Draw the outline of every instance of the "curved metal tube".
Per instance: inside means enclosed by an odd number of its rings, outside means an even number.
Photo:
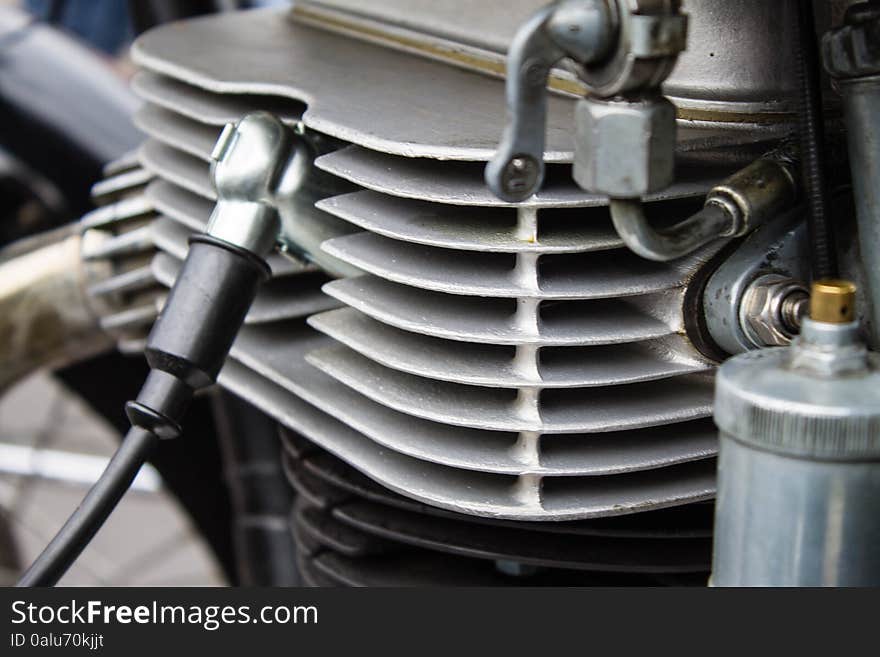
[[[798,165],[788,146],[783,147],[762,157],[717,185],[707,195],[704,207],[692,216],[665,229],[656,229],[647,222],[642,201],[638,199],[610,199],[610,213],[614,226],[624,243],[634,252],[648,260],[667,261],[683,256],[716,239],[741,236],[763,224],[793,206],[798,196],[797,178],[795,174]]]
[[[82,237],[78,232],[48,244],[35,242],[36,246],[30,250],[15,243],[0,253],[0,394],[13,383],[41,367],[55,367],[86,358],[111,348],[114,342],[101,330],[98,319],[92,311],[85,290],[85,282],[80,250]]]
[[[716,239],[732,235],[735,228],[735,218],[726,207],[718,203],[709,202],[696,214],[666,229],[655,229],[648,224],[642,201],[638,199],[610,199],[610,214],[616,230],[630,250],[644,258],[656,261],[667,261],[683,256]]]

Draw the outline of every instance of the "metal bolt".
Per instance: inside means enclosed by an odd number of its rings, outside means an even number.
[[[505,191],[509,193],[514,194],[523,190],[532,188],[536,183],[539,172],[539,168],[538,164],[532,157],[525,155],[520,155],[512,158],[508,163],[504,170],[502,181]]]
[[[781,307],[781,319],[786,328],[793,334],[799,333],[802,324],[803,318],[807,316],[809,311],[810,299],[809,295],[805,291],[797,289],[784,298]]]
[[[789,344],[794,336],[799,332],[802,318],[806,315],[806,309],[809,302],[809,293],[805,285],[801,282],[779,274],[768,274],[756,278],[744,293],[740,307],[740,322],[743,332],[756,347],[773,346],[783,346]]]

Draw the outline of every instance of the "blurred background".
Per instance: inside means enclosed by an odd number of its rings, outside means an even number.
[[[287,4],[282,0],[0,0],[0,248],[41,232],[75,221],[92,208],[90,192],[106,163],[129,155],[142,138],[129,119],[139,103],[126,86],[133,71],[128,52],[132,39],[153,26],[189,16],[261,6]],[[11,584],[54,534],[102,470],[126,426],[122,403],[136,393],[146,371],[140,358],[111,354],[53,373],[39,373],[4,389],[0,372],[0,585]],[[219,459],[213,427],[206,427],[184,446],[164,446],[155,462],[174,490],[166,489],[156,467],[146,467],[132,489],[89,548],[60,583],[64,585],[221,585],[234,582],[227,493],[223,482],[187,477],[166,467],[182,455],[204,459],[206,468],[214,467]],[[196,508],[209,524],[196,528],[190,514]],[[116,384],[111,394],[103,384],[110,376]],[[218,402],[203,398],[202,407]]]

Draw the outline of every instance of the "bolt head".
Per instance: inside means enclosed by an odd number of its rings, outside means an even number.
[[[536,184],[540,168],[537,162],[531,156],[525,155],[519,155],[510,159],[503,171],[502,182],[504,189],[508,194],[515,195],[521,194],[523,190],[532,189]]]
[[[574,169],[574,178],[581,187],[588,191],[616,198],[636,198],[667,187],[673,181],[676,134],[675,106],[664,98],[633,102],[618,100],[606,101],[589,98],[579,101],[576,110],[576,129],[577,133]]]
[[[740,319],[743,331],[757,347],[772,346],[784,346],[790,344],[795,335],[790,324],[791,318],[786,316],[785,308],[786,300],[808,297],[809,293],[806,286],[800,282],[779,274],[769,274],[760,277],[754,281],[744,293],[740,308]]]

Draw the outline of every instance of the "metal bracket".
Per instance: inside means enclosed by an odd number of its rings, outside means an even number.
[[[610,97],[629,91],[655,88],[671,71],[679,53],[685,47],[687,18],[680,13],[678,0],[568,0],[541,8],[523,24],[517,33],[508,52],[506,89],[508,121],[499,149],[486,168],[485,177],[487,184],[496,196],[508,202],[519,202],[533,195],[542,185],[545,169],[543,158],[545,137],[547,80],[552,67],[563,58],[570,58],[577,73],[593,94],[599,97]]]

